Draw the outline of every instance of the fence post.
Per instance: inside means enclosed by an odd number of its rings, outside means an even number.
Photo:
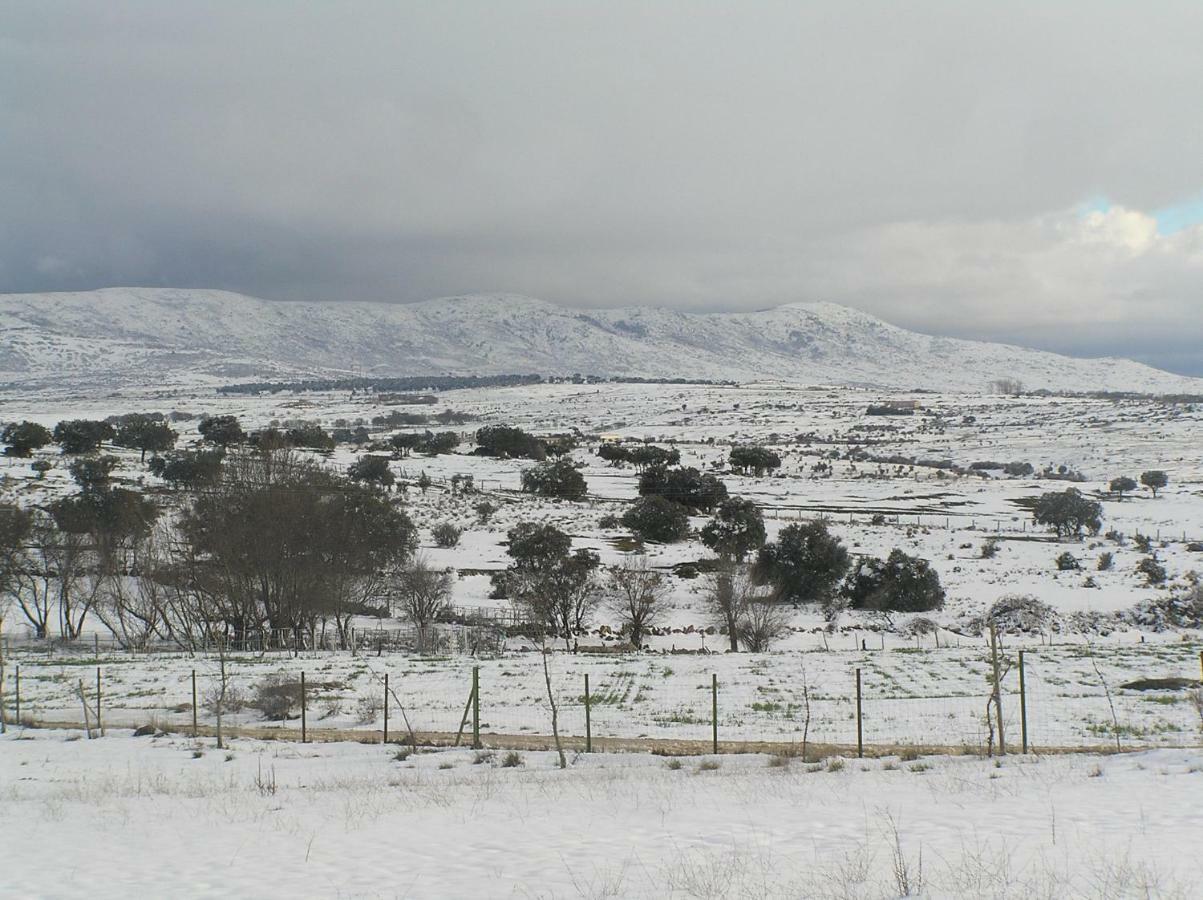
[[[858,758],[863,758],[863,734],[862,711],[862,693],[861,668],[855,669],[856,683],[856,708],[857,730],[857,750]]]
[[[192,711],[192,726],[194,741],[198,736],[197,688],[196,673],[195,668],[191,672]]]
[[[481,749],[479,725],[479,666],[474,666],[472,673],[472,706],[473,728],[473,749]]]
[[[383,720],[383,736],[382,743],[388,744],[388,724],[389,702],[389,675],[386,671],[384,678],[384,697]]]
[[[94,631],[94,658],[96,662],[99,662],[99,656],[98,633]]]
[[[1000,756],[1006,756],[1006,750],[1002,701],[1001,676],[1000,664],[998,654],[998,638],[996,625],[991,624],[989,634],[989,643],[991,658],[993,687],[999,738],[999,748]]]
[[[717,687],[717,674],[712,672],[712,749],[714,754],[718,754],[719,750],[718,737],[718,710]]]
[[[15,669],[15,703],[16,723],[19,727],[21,724],[21,704],[20,681],[20,665],[18,664]]]
[[[589,676],[586,672],[584,676],[584,687],[585,691],[584,696],[586,739],[586,753],[592,753],[591,734],[591,713],[590,709],[591,705],[590,697]]]
[[[1024,652],[1021,648],[1018,652],[1019,685],[1020,697],[1021,729],[1022,753],[1026,755],[1029,747],[1026,702],[1026,691],[1024,662],[1025,658]]]
[[[97,666],[96,675],[96,711],[97,731],[103,737],[103,732],[101,714],[102,705],[101,700],[101,670]]]
[[[301,698],[301,719],[302,743],[307,743],[307,713],[306,690],[306,678],[303,670],[300,674]]]

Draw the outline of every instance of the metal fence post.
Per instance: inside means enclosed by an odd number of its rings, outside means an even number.
[[[101,699],[102,695],[101,690],[101,671],[99,666],[96,671],[96,712],[97,730],[103,737],[103,732],[101,715],[102,705]]]
[[[586,672],[584,676],[584,702],[585,716],[586,738],[586,753],[592,753],[591,732],[591,721],[589,676]]]
[[[718,737],[718,710],[717,687],[717,674],[712,672],[712,749],[714,754],[718,754],[719,750]]]
[[[481,749],[479,725],[479,667],[474,665],[472,673],[472,706],[473,728],[473,749]]]
[[[383,720],[383,734],[382,743],[388,743],[388,725],[389,703],[389,674],[385,672],[384,679],[384,697]]]
[[[1025,660],[1024,650],[1018,650],[1018,657],[1019,686],[1020,696],[1021,731],[1022,753],[1027,755],[1029,748],[1027,714],[1026,703]]]
[[[858,758],[863,758],[863,734],[862,711],[862,691],[861,668],[855,669],[856,695],[857,744],[857,752]]]

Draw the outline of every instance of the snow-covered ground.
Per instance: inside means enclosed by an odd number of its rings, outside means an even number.
[[[0,895],[95,900],[141,896],[407,898],[482,897],[689,898],[892,898],[907,894],[937,898],[1198,897],[1203,885],[1197,845],[1203,801],[1203,759],[1195,752],[1168,750],[1117,756],[1010,757],[999,761],[962,757],[889,758],[808,764],[758,755],[668,759],[640,754],[573,754],[568,771],[557,770],[553,753],[524,753],[508,768],[504,754],[462,750],[399,754],[396,747],[349,744],[294,744],[237,739],[226,750],[180,738],[135,738],[119,731],[89,742],[76,733],[15,731],[0,739]]]

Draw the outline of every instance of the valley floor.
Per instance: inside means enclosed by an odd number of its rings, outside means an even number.
[[[973,757],[894,758],[809,764],[754,755],[671,759],[637,754],[578,755],[560,772],[551,753],[526,753],[510,768],[503,753],[479,755],[469,750],[429,751],[399,759],[396,746],[235,741],[227,751],[175,737],[134,738],[127,730],[88,742],[77,732],[14,730],[0,740],[0,894],[17,897],[100,898],[142,896],[207,897],[780,897],[885,898],[909,893],[931,897],[1192,897],[1203,889],[1196,839],[1203,825],[1203,755],[1175,749],[1116,756],[1009,757],[999,762]]]

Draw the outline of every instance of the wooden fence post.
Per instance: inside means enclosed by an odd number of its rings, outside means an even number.
[[[591,730],[591,703],[589,681],[589,676],[586,672],[584,676],[584,701],[585,715],[586,737],[586,753],[592,753]]]
[[[474,666],[472,673],[472,707],[473,729],[473,749],[481,749],[479,723],[479,666]]]
[[[1021,728],[1022,753],[1026,755],[1029,749],[1027,714],[1026,704],[1025,659],[1024,651],[1019,649],[1018,656],[1019,684],[1020,698]]]
[[[301,699],[301,721],[302,743],[307,743],[307,710],[306,687],[306,678],[303,670],[300,675]]]
[[[197,690],[196,670],[194,668],[191,672],[192,713],[192,728],[194,740],[198,737],[198,720],[197,701],[198,703]]]
[[[712,749],[714,754],[718,754],[719,750],[718,737],[718,709],[717,686],[717,674],[712,672]]]
[[[862,692],[861,669],[857,668],[855,671],[856,681],[856,708],[857,730],[857,744],[858,758],[863,758],[863,733],[862,710]]]
[[[383,734],[382,743],[388,743],[388,725],[389,703],[389,674],[385,672],[384,681],[384,698],[383,721]]]
[[[97,666],[96,675],[96,723],[98,733],[103,737],[103,731],[101,713],[102,707],[101,696],[102,698],[101,687],[101,670]]]
[[[20,680],[20,665],[18,664],[15,669],[15,703],[16,723],[19,727],[21,724],[21,703]]]
[[[998,653],[998,638],[996,625],[991,624],[989,634],[989,643],[991,658],[993,689],[999,738],[999,748],[1000,756],[1006,756],[1006,750],[1003,713],[1002,706],[1001,671]]]

